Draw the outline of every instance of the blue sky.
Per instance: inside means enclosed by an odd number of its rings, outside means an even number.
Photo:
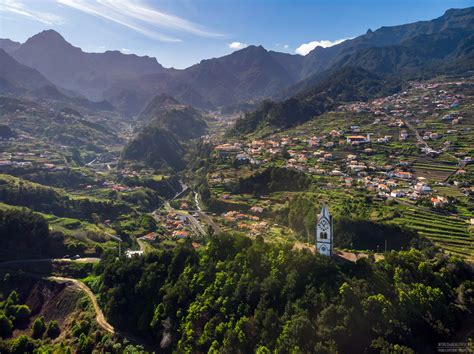
[[[474,1],[462,0],[344,0],[271,0],[70,0],[0,0],[0,38],[8,38],[22,42],[36,33],[51,28],[59,32],[72,44],[90,52],[102,52],[106,50],[118,50],[156,57],[160,63],[167,67],[184,68],[205,59],[225,55],[248,44],[262,45],[270,50],[304,54],[317,45],[327,46],[341,40],[354,37],[364,33],[370,28],[374,30],[382,26],[389,26],[440,17],[447,9],[474,6]]]

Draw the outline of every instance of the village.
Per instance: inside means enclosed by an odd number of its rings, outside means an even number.
[[[318,126],[312,136],[310,129],[301,128],[293,132],[276,134],[260,139],[217,144],[214,149],[214,158],[232,160],[236,166],[248,164],[256,167],[274,164],[314,175],[338,176],[330,181],[346,188],[360,187],[370,191],[376,191],[380,198],[405,198],[416,200],[429,196],[434,206],[442,206],[450,200],[447,196],[435,194],[436,186],[447,186],[447,181],[420,175],[413,166],[414,161],[426,158],[430,160],[444,152],[453,157],[446,168],[452,170],[453,185],[466,195],[470,195],[474,192],[471,185],[457,181],[455,177],[466,174],[465,166],[474,161],[469,149],[456,149],[451,140],[442,138],[461,132],[468,139],[473,136],[470,124],[463,124],[465,113],[461,110],[464,96],[447,92],[440,84],[430,83],[413,83],[409,91],[366,103],[362,102],[340,106],[337,111],[343,115],[347,112],[363,115],[365,122],[369,116],[372,121],[363,125],[348,124],[343,129],[333,129],[318,135]],[[416,146],[415,154],[406,154],[403,150],[405,146]],[[229,182],[219,178],[219,174],[212,174],[209,182]],[[430,129],[432,118],[437,120],[435,129]],[[443,85],[461,85],[461,82],[450,82]],[[421,136],[422,142],[416,139],[417,134]],[[384,134],[388,130],[393,134]],[[377,158],[383,154],[383,159]]]
[[[307,175],[317,182],[324,192],[338,195],[365,194],[382,202],[392,200],[408,208],[425,208],[461,215],[467,226],[474,223],[472,214],[462,206],[474,193],[472,182],[474,128],[473,107],[470,95],[464,93],[473,83],[461,80],[433,82],[412,82],[404,92],[366,102],[359,102],[341,105],[336,109],[299,126],[285,130],[239,138],[224,135],[238,115],[210,114],[211,134],[203,139],[211,145],[213,166],[207,174],[207,180],[214,198],[225,206],[222,210],[207,213],[207,219],[203,213],[197,214],[194,196],[190,193],[181,195],[173,205],[173,209],[163,208],[165,198],[171,198],[186,189],[181,176],[162,174],[150,168],[137,169],[132,166],[119,166],[119,149],[108,142],[108,149],[94,148],[78,156],[66,145],[59,143],[53,146],[33,137],[34,131],[23,130],[20,135],[4,137],[0,142],[3,147],[0,157],[0,173],[21,175],[41,183],[42,174],[61,179],[68,177],[68,192],[81,196],[129,202],[137,206],[141,212],[152,213],[159,228],[154,231],[142,231],[135,236],[141,241],[151,244],[191,239],[194,247],[199,247],[201,237],[207,227],[227,231],[234,230],[253,237],[261,235],[275,239],[295,241],[300,237],[289,227],[274,220],[275,209],[283,208],[285,198],[278,196],[257,196],[233,193],[229,187],[242,179],[271,167],[283,168]],[[27,121],[31,115],[43,113],[33,107],[22,113]],[[74,119],[74,114],[63,112],[57,116],[61,119]],[[125,125],[119,135],[125,139],[130,132]],[[82,167],[73,162],[76,158],[82,158]]]

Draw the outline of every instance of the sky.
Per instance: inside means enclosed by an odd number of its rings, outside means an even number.
[[[330,46],[365,33],[369,28],[374,30],[382,26],[391,26],[439,17],[449,8],[462,8],[474,6],[474,0],[279,0],[80,0],[0,0],[0,37],[22,42],[44,29],[53,29],[61,33],[68,42],[88,52],[103,52],[107,50],[119,50],[124,53],[154,56],[165,67],[185,68],[206,59],[227,55],[248,45],[263,45],[266,49],[296,54],[305,55],[317,45]]]

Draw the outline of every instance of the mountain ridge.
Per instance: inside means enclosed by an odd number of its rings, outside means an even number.
[[[186,104],[209,110],[230,106],[237,106],[245,102],[271,98],[284,99],[322,80],[317,77],[333,71],[334,67],[348,65],[374,70],[385,69],[381,64],[388,57],[396,69],[389,74],[396,75],[404,69],[392,57],[399,55],[405,56],[404,62],[413,66],[415,72],[423,66],[427,58],[409,46],[410,40],[422,36],[433,38],[441,32],[451,31],[451,36],[461,43],[461,36],[469,37],[474,31],[474,6],[463,9],[450,9],[436,19],[394,26],[384,26],[374,31],[370,30],[362,35],[328,48],[317,47],[305,56],[270,51],[260,46],[250,46],[221,57],[202,60],[196,64],[181,70],[165,68],[154,58],[123,54],[117,51],[108,51],[104,53],[87,53],[69,43],[58,33],[51,30],[42,32],[32,37],[11,53],[19,62],[36,69],[57,86],[77,91],[91,99],[106,99],[123,112],[131,116],[138,115],[156,95],[167,94]],[[454,54],[439,65],[454,71],[453,63],[456,59]],[[460,61],[464,67],[470,51],[469,43],[465,43],[464,48],[468,53]],[[416,46],[424,43],[419,42],[410,44]]]
[[[16,60],[23,64],[38,70],[57,86],[76,91],[92,99],[101,99],[101,92],[108,86],[115,76],[128,77],[142,74],[163,71],[163,67],[154,58],[125,54],[115,51],[110,51],[103,53],[87,53],[69,43],[57,32],[53,30],[45,30],[31,37],[11,54]]]

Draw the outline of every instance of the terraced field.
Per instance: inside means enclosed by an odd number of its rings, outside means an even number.
[[[469,232],[467,223],[463,219],[453,216],[447,216],[428,211],[409,209],[403,212],[403,216],[392,221],[396,223],[416,230],[421,236],[425,236],[450,253],[457,255],[470,260],[474,260],[474,234]]]
[[[455,165],[442,164],[438,163],[437,164],[424,162],[419,162],[417,161],[413,163],[413,167],[416,177],[423,177],[434,180],[443,181],[449,177],[453,173],[457,170],[457,166]]]

